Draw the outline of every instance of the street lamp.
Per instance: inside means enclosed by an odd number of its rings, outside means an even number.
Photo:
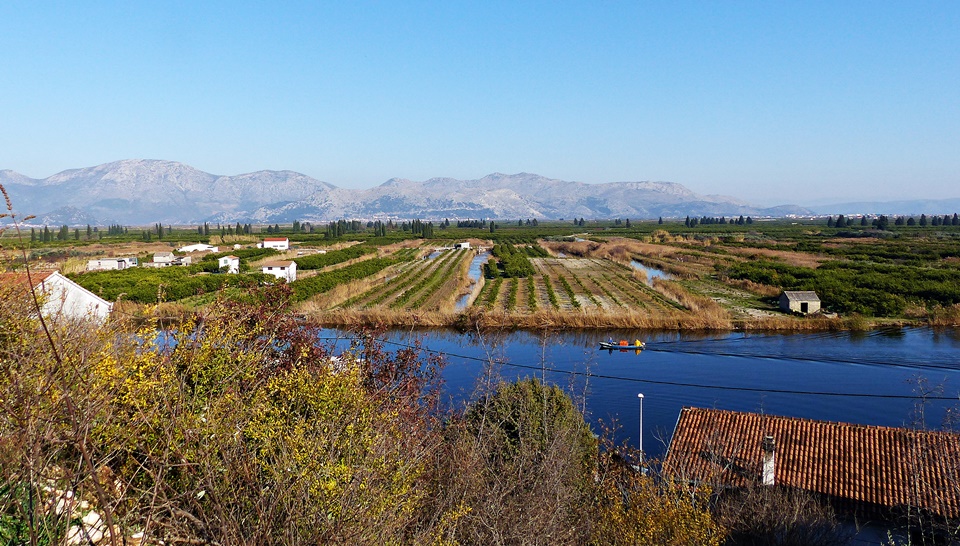
[[[639,448],[642,461],[643,455],[643,402],[644,396],[643,392],[638,394],[639,404]]]

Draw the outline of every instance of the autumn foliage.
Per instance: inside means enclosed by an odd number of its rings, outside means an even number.
[[[219,301],[171,329],[149,321],[133,331],[118,321],[102,326],[63,320],[40,321],[22,291],[0,290],[0,540],[4,543],[55,544],[65,541],[105,544],[337,544],[620,543],[709,544],[722,534],[699,499],[660,485],[625,466],[616,467],[597,441],[567,393],[534,380],[498,384],[464,408],[440,407],[439,361],[425,360],[416,347],[388,353],[371,332],[356,334],[352,349],[335,354],[318,340],[316,328],[288,313],[289,289],[282,285],[257,291],[243,302]]]

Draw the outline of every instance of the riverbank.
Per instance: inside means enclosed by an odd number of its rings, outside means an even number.
[[[740,319],[715,319],[683,313],[652,315],[634,311],[602,312],[587,312],[542,310],[531,313],[515,313],[469,308],[461,312],[390,310],[341,310],[305,313],[306,317],[325,327],[350,328],[361,326],[392,328],[448,327],[464,330],[479,330],[501,329],[539,331],[544,330],[578,330],[639,329],[644,330],[733,332],[737,331],[774,332],[870,331],[877,328],[920,326],[959,327],[960,322],[933,321],[921,319],[878,319],[859,316],[836,317],[793,317],[789,316]]]

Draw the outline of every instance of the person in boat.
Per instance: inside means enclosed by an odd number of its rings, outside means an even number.
[[[637,347],[639,347],[643,345],[643,343],[638,339],[636,339],[634,345]]]

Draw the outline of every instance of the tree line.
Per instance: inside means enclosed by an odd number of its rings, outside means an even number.
[[[929,217],[925,214],[921,214],[918,220],[912,216],[895,216],[893,223],[896,226],[916,226],[925,227],[929,225],[934,227],[947,226],[956,226],[960,225],[960,217],[956,212],[953,215],[945,214],[942,217],[938,215],[933,215]],[[889,216],[881,215],[868,220],[867,216],[860,216],[859,220],[853,217],[846,217],[841,214],[835,220],[833,216],[828,217],[827,222],[828,227],[836,228],[853,227],[858,225],[861,227],[867,227],[872,226],[878,229],[887,229],[890,224]]]

